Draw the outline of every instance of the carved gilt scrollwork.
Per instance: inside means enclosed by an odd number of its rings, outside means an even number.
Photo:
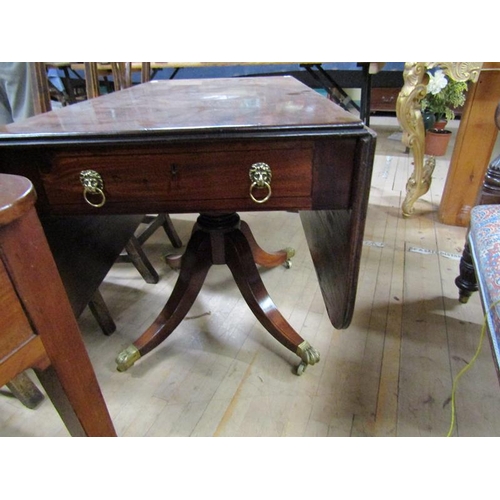
[[[435,163],[435,159],[428,158],[424,164],[425,144],[425,131],[420,106],[421,100],[426,96],[428,79],[427,70],[437,67],[442,68],[445,74],[458,81],[474,81],[478,79],[482,63],[459,62],[407,62],[403,71],[404,84],[397,99],[396,110],[397,118],[403,130],[403,143],[412,150],[414,161],[414,170],[409,179],[406,186],[407,194],[402,206],[403,216],[407,217],[412,214],[415,201],[429,190]]]
[[[439,67],[444,70],[445,73],[453,79],[457,81],[477,81],[483,63],[459,62],[440,62],[438,63],[428,63],[430,68],[435,67]]]
[[[403,76],[404,78],[404,85],[397,100],[396,111],[399,122],[403,129],[403,142],[409,147],[413,147],[416,141],[418,142],[420,129],[421,127],[423,132],[423,124],[419,104],[426,94],[426,86],[428,80],[425,63],[406,63]]]

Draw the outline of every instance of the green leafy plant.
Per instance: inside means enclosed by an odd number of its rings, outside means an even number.
[[[452,120],[455,116],[454,109],[464,105],[466,99],[466,95],[468,87],[466,82],[459,82],[444,74],[443,70],[438,69],[433,74],[429,73],[429,81],[427,87],[427,94],[421,102],[421,107],[423,112],[429,112],[435,115],[436,121],[447,120]]]

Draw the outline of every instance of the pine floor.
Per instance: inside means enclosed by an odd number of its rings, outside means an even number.
[[[399,213],[406,182],[412,170],[411,159],[401,142],[390,137],[400,130],[394,118],[372,118],[371,126],[379,135],[370,198],[355,312],[351,326],[342,332],[334,330],[328,319],[297,213],[242,214],[264,249],[272,250],[292,245],[296,250],[291,270],[283,267],[262,271],[263,279],[276,304],[294,328],[321,352],[321,361],[298,378],[293,371],[299,359],[276,342],[255,319],[241,297],[226,267],[214,266],[191,312],[167,341],[125,373],[116,372],[114,357],[143,331],[159,311],[175,283],[177,273],[166,266],[161,257],[172,250],[165,235],[158,231],[145,247],[162,278],[157,285],[146,284],[130,264],[116,264],[101,288],[119,329],[112,337],[103,336],[88,310],[78,320],[118,434],[124,436],[446,436],[450,426],[452,381],[474,354],[479,341],[483,316],[478,293],[466,305],[458,303],[455,282],[466,229],[439,224],[437,212],[450,158],[438,159],[431,190],[417,202],[415,216],[404,220]],[[500,436],[500,388],[491,357],[489,343],[485,340],[478,360],[460,380],[456,396],[456,425],[452,433],[459,436]],[[65,436],[69,435],[48,399],[35,410],[26,409],[4,389],[0,389],[0,436]],[[173,221],[183,241],[187,241],[194,215],[173,215]]]

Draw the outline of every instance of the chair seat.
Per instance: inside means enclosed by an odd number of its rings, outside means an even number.
[[[486,314],[491,343],[496,364],[498,370],[500,366],[500,303],[491,309],[491,306],[500,300],[500,205],[478,205],[472,209],[469,234],[468,238],[482,302],[484,310]]]

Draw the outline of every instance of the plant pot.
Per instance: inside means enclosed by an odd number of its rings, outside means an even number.
[[[444,129],[438,129],[434,128],[427,131],[425,139],[425,154],[435,156],[445,156],[451,136],[452,132],[448,130]]]
[[[441,130],[445,128],[448,122],[446,121],[448,120],[436,120],[433,126],[429,128],[437,129],[441,129]]]

